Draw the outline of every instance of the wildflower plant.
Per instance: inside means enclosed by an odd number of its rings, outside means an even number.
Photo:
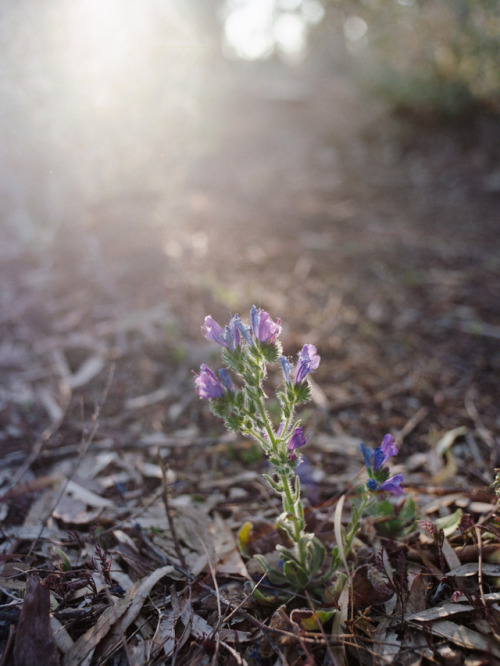
[[[224,367],[216,373],[205,364],[201,365],[200,372],[195,378],[195,388],[198,396],[209,401],[211,412],[221,418],[229,430],[241,433],[256,440],[262,448],[272,467],[272,474],[263,475],[274,491],[282,497],[282,511],[277,520],[277,528],[285,538],[286,545],[276,546],[280,553],[280,568],[272,568],[262,556],[255,556],[265,569],[271,583],[288,586],[293,592],[323,585],[341,565],[347,566],[346,557],[360,528],[362,514],[380,498],[387,494],[402,495],[402,475],[391,475],[386,462],[398,452],[393,438],[387,434],[380,446],[373,451],[363,444],[362,450],[369,478],[361,493],[361,501],[352,505],[352,520],[345,531],[339,527],[341,515],[337,521],[336,534],[337,543],[327,562],[325,545],[313,534],[307,531],[301,494],[300,479],[296,469],[308,440],[300,420],[295,417],[296,408],[312,399],[309,375],[319,367],[320,357],[314,344],[304,344],[295,363],[283,355],[280,341],[281,319],[273,320],[267,312],[252,305],[249,325],[243,322],[236,313],[223,329],[210,315],[206,317],[202,330],[206,338],[221,346]],[[280,411],[279,423],[273,423],[267,408],[268,397],[264,389],[269,365],[280,362],[284,382],[276,394]]]

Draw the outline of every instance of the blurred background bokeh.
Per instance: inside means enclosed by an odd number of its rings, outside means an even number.
[[[358,0],[55,0],[47,4],[30,0],[2,0],[0,30],[0,191],[2,224],[26,239],[69,223],[91,224],[106,209],[115,207],[119,216],[132,205],[151,221],[158,199],[173,200],[198,160],[218,147],[218,114],[229,96],[239,93],[234,83],[258,72],[264,80],[268,74],[263,63],[284,68],[302,67],[305,79],[310,73],[303,61],[332,70],[348,69],[357,83],[389,100],[391,105],[435,117],[465,114],[478,104],[492,112],[500,109],[500,12],[497,0]],[[294,91],[276,89],[276,94],[293,96]]]

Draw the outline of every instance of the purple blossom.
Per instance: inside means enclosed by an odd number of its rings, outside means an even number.
[[[390,477],[390,473],[388,467],[384,466],[389,459],[398,453],[398,448],[394,439],[391,434],[386,434],[380,446],[374,451],[362,443],[360,447],[370,477],[367,482],[367,488],[373,492],[378,491],[391,493],[395,496],[403,494],[404,490],[400,487],[403,480],[403,474],[397,474]]]
[[[403,474],[396,474],[391,477],[384,482],[379,485],[379,490],[383,492],[388,492],[395,496],[404,494],[404,490],[400,485],[403,481]]]
[[[292,365],[285,356],[280,356],[279,360],[282,366],[283,374],[285,383],[288,384],[290,383],[290,374],[293,366]]]
[[[223,329],[210,315],[206,316],[202,330],[207,340],[213,341],[222,346],[227,348],[231,351],[234,351],[241,341],[240,332],[237,326],[237,315],[231,319],[229,324]]]
[[[304,434],[302,425],[295,428],[287,446],[288,454],[288,460],[295,460],[297,456],[294,452],[297,448],[301,448],[307,444],[307,438]]]
[[[374,492],[378,491],[388,493],[390,493],[394,496],[398,496],[404,494],[404,489],[400,487],[403,480],[403,474],[396,474],[389,478],[385,481],[379,484],[374,478],[370,478],[367,482],[367,486],[370,491]]]
[[[271,343],[277,338],[281,330],[281,319],[278,319],[276,322],[272,320],[269,314],[265,311],[261,309],[257,309],[253,304],[250,314],[253,333],[256,339],[263,343]]]
[[[299,354],[299,358],[295,372],[295,383],[297,384],[302,382],[309,373],[317,369],[320,363],[320,357],[317,353],[317,350],[315,346],[311,344],[305,344]]]
[[[204,334],[207,340],[213,341],[222,346],[227,347],[227,344],[224,338],[224,332],[221,326],[209,315],[205,317],[204,324],[202,327],[202,331]]]
[[[388,459],[394,456],[398,453],[398,448],[392,435],[386,433],[380,446],[375,449],[375,451],[363,444],[361,444],[360,448],[364,458],[365,464],[367,468],[372,468],[375,473],[379,471],[382,466],[388,461]]]
[[[224,395],[223,387],[217,378],[215,374],[206,364],[202,364],[200,368],[200,374],[195,376],[195,389],[200,398],[212,400],[218,398]]]
[[[384,455],[384,459],[383,462],[385,462],[391,457],[395,456],[398,452],[398,448],[394,439],[391,434],[386,434],[383,439],[380,448]]]

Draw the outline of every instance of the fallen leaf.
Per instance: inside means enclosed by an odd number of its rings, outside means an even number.
[[[59,662],[58,654],[50,628],[50,590],[42,585],[39,576],[33,575],[28,577],[26,585],[26,591],[18,624],[14,646],[14,658],[16,666],[31,666],[40,662],[41,655],[43,655],[43,666],[58,666]]]

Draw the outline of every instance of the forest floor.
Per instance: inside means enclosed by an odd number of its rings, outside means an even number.
[[[175,190],[153,197],[135,193],[94,206],[83,223],[68,221],[50,241],[27,244],[8,231],[0,248],[1,309],[0,384],[0,647],[4,663],[30,663],[29,646],[62,663],[338,664],[500,663],[499,527],[495,522],[494,468],[500,465],[500,227],[500,124],[487,116],[443,125],[391,116],[382,104],[365,99],[345,76],[319,68],[310,72],[268,64],[226,73],[225,86],[212,103],[204,145],[195,147]],[[217,350],[199,332],[208,313],[223,324],[237,311],[244,319],[253,303],[283,319],[283,349],[291,358],[305,342],[316,345],[322,363],[314,375],[314,401],[302,413],[310,437],[306,455],[314,470],[309,491],[309,522],[320,526],[325,543],[333,544],[333,514],[339,496],[351,492],[361,466],[360,441],[376,447],[388,431],[402,444],[396,464],[423,520],[449,520],[439,545],[419,527],[397,541],[365,522],[351,567],[355,600],[336,609],[345,615],[341,635],[327,622],[321,631],[306,631],[292,609],[314,607],[314,599],[298,598],[280,609],[258,605],[251,595],[247,561],[237,550],[237,531],[247,521],[266,527],[256,549],[271,550],[279,503],[261,477],[267,463],[250,441],[226,433],[193,391],[193,374],[203,361],[217,367]],[[381,548],[397,571],[398,552],[406,553],[406,617],[395,594],[372,579]]]

